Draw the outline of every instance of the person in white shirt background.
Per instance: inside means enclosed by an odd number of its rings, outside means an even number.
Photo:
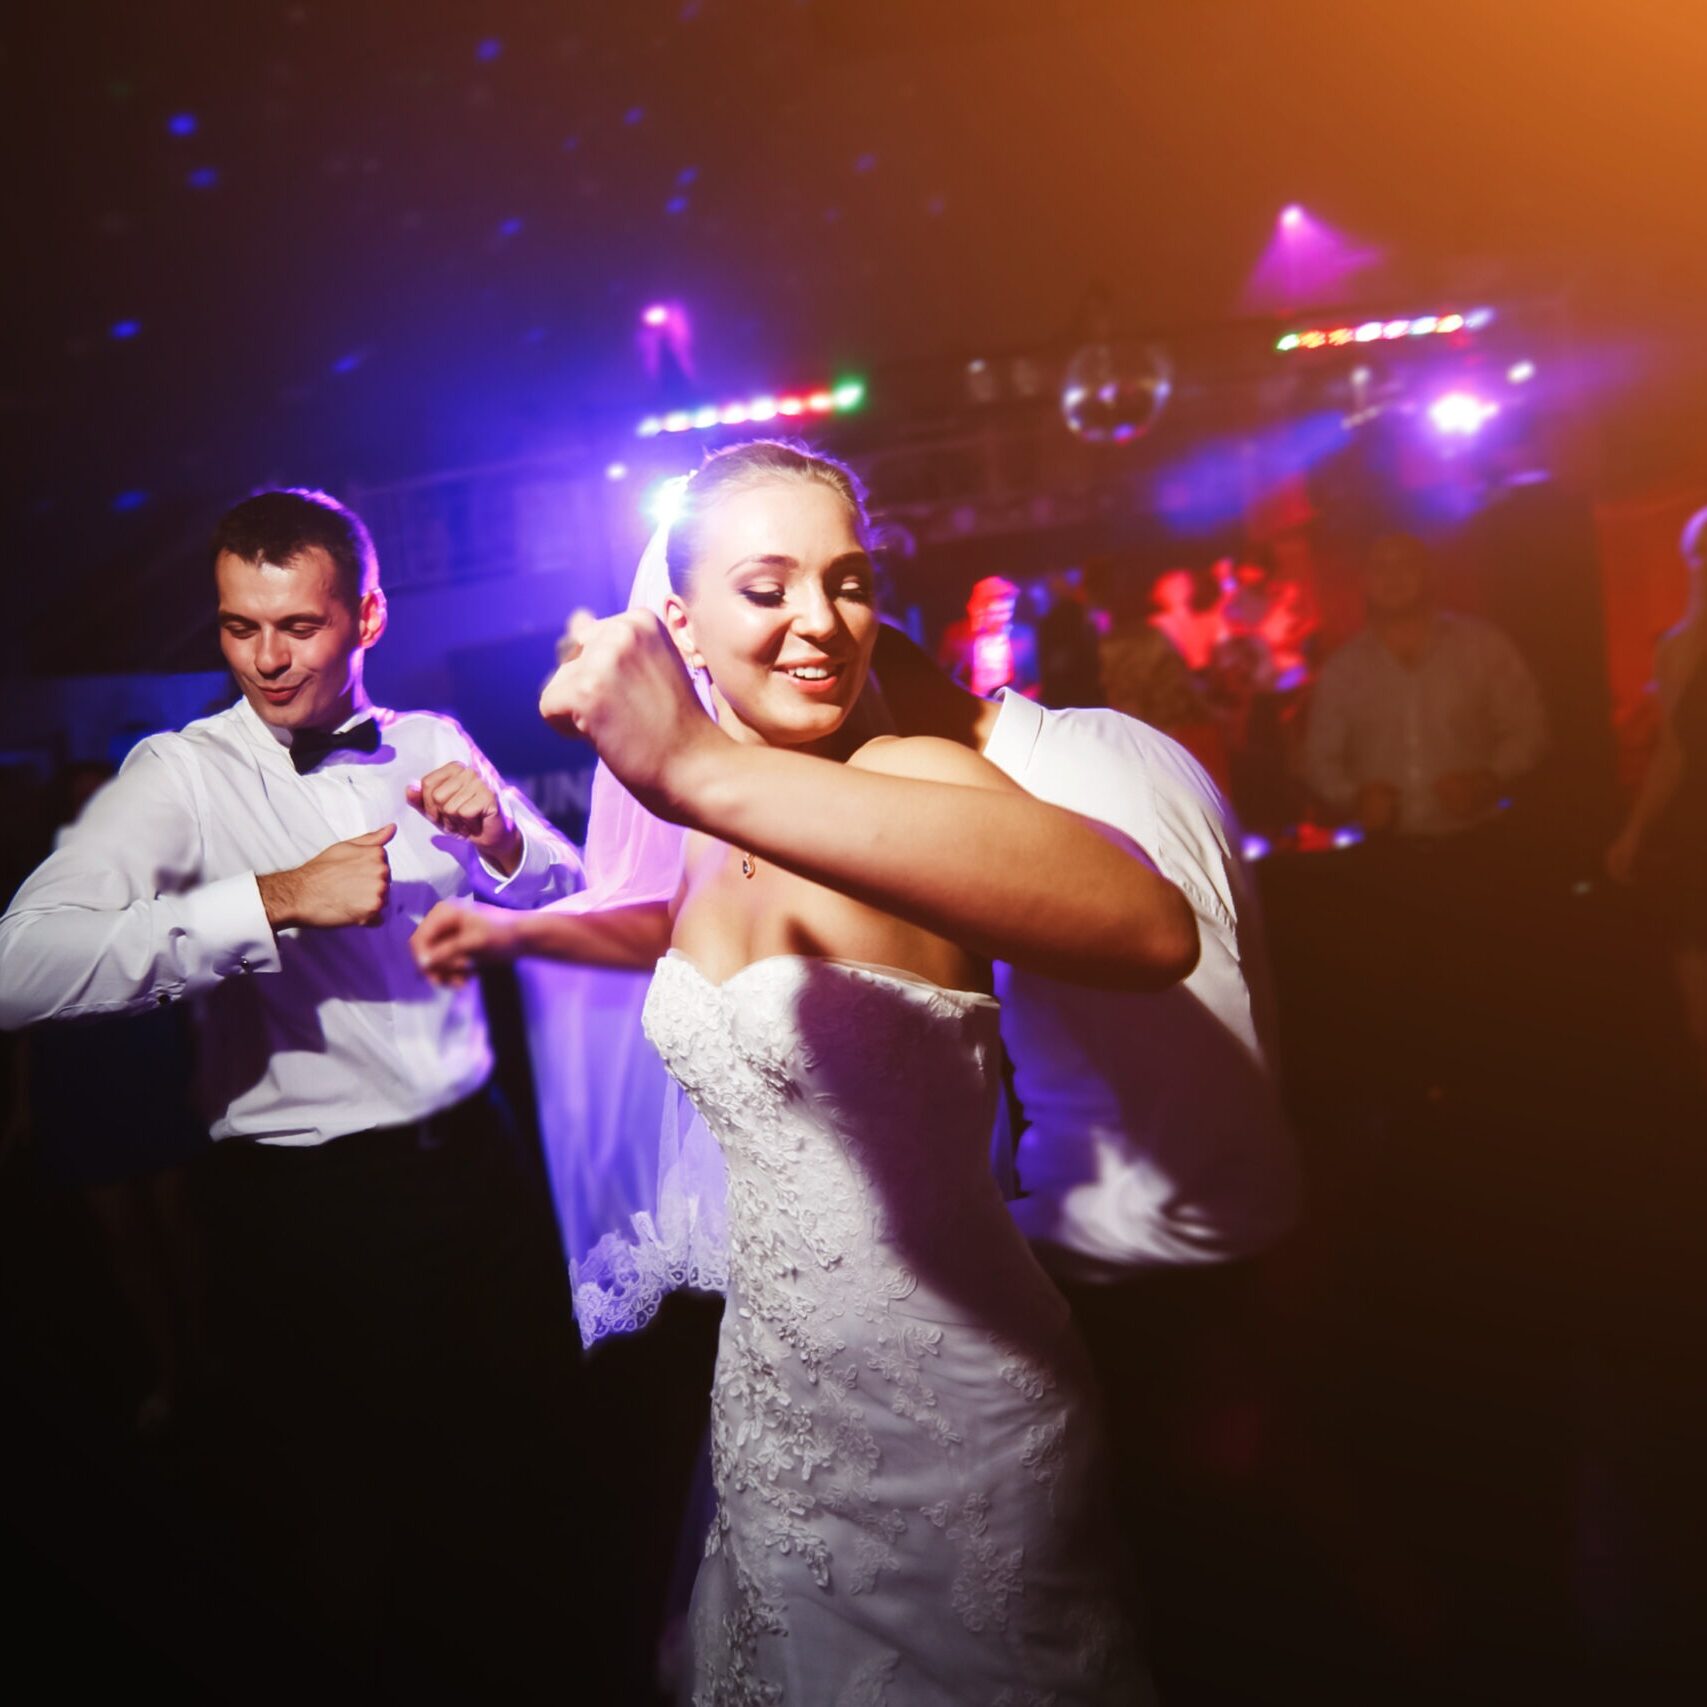
[[[1534,769],[1546,745],[1546,720],[1535,679],[1518,650],[1500,630],[1479,618],[1439,609],[1433,595],[1430,552],[1415,536],[1394,533],[1373,542],[1366,561],[1367,627],[1342,645],[1321,668],[1313,690],[1304,753],[1305,780],[1328,806],[1372,835],[1437,836],[1461,833],[1494,817],[1505,795]]]
[[[581,880],[576,852],[493,768],[452,719],[372,706],[362,664],[387,623],[375,552],[361,519],[320,492],[259,492],[226,514],[213,539],[221,647],[243,697],[228,710],[143,742],[14,899],[0,925],[0,1024],[9,1027],[194,1004],[200,1106],[216,1142],[206,1184],[221,1379],[203,1420],[233,1511],[252,1517],[243,1556],[305,1650],[318,1645],[355,1689],[374,1692],[407,1661],[443,1683],[461,1664],[538,1688],[555,1672],[536,1653],[578,1587],[566,1578],[573,1502],[562,1489],[577,1349],[563,1264],[543,1184],[486,1084],[494,1066],[478,986],[435,988],[416,972],[407,940],[435,901],[477,894],[505,907],[533,907],[571,892]]]
[[[1014,1217],[1068,1297],[1098,1372],[1117,1444],[1120,1519],[1142,1575],[1158,1682],[1204,1676],[1214,1638],[1198,1626],[1208,1605],[1232,1627],[1249,1627],[1261,1608],[1235,1605],[1220,1494],[1249,1475],[1261,1446],[1264,1408],[1264,1255],[1295,1227],[1303,1203],[1298,1157],[1278,1091],[1270,979],[1256,895],[1238,850],[1239,828],[1208,774],[1179,743],[1139,720],[1109,709],[1048,709],[1009,691],[987,701],[958,688],[897,630],[883,628],[874,662],[886,706],[901,733],[938,735],[973,747],[1038,798],[1113,826],[1131,839],[1191,903],[1198,928],[1200,959],[1180,984],[1154,993],[1108,993],[999,965],[1002,1034],[1024,1123],[1016,1148]]]

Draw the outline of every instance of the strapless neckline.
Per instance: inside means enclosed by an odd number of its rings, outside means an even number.
[[[909,970],[842,957],[781,953],[762,956],[739,968],[720,981],[713,980],[693,958],[678,948],[671,947],[659,963],[674,962],[687,968],[701,984],[712,991],[721,993],[760,970],[781,965],[821,965],[849,971],[882,981],[912,988],[971,1007],[980,1006],[999,1008],[998,998],[983,992],[956,989],[942,985]]]

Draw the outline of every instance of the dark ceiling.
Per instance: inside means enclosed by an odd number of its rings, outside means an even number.
[[[633,332],[639,306],[661,295],[691,310],[700,378],[716,395],[1057,336],[1091,280],[1106,280],[1123,321],[1155,327],[1233,313],[1283,204],[1293,200],[1388,258],[1362,288],[1427,306],[1435,292],[1563,293],[1618,467],[1692,466],[1703,444],[1701,305],[1707,298],[1707,126],[1701,119],[1707,12],[1662,0],[1495,0],[1400,7],[1353,0],[653,0],[88,4],[17,6],[0,42],[10,184],[3,536],[10,578],[37,598],[157,549],[208,507],[261,481],[369,481],[540,448],[645,397]]]

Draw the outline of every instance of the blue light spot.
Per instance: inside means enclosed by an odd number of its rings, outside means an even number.
[[[633,126],[640,124],[645,116],[645,110],[643,106],[633,106],[625,112],[623,121],[626,126]]]
[[[200,167],[189,172],[186,176],[186,183],[190,188],[199,190],[215,187],[219,181],[219,173],[215,167]]]
[[[129,340],[139,335],[141,328],[141,322],[131,319],[115,321],[109,329],[111,337],[116,340]]]
[[[335,375],[346,375],[357,370],[366,359],[364,351],[351,351],[336,359],[330,366],[330,372]]]
[[[478,61],[488,63],[497,60],[503,53],[503,42],[498,38],[485,38],[476,45],[475,56]]]
[[[148,500],[148,493],[140,489],[128,489],[115,496],[112,507],[117,513],[129,513],[141,508]]]
[[[566,153],[573,153],[579,150],[581,139],[578,134],[571,134],[563,139],[561,146],[562,151]]]
[[[521,217],[512,217],[502,221],[498,228],[498,235],[502,238],[509,238],[519,235],[524,228],[525,222]]]
[[[199,123],[195,115],[187,112],[173,114],[167,121],[168,132],[175,137],[189,137],[195,135],[199,128]]]
[[[690,205],[687,197],[678,195],[669,199],[665,205],[665,214],[673,216],[678,215],[686,211]]]
[[[855,171],[862,173],[867,173],[873,170],[878,162],[878,156],[874,153],[868,152],[859,156],[855,162]]]
[[[699,170],[697,166],[691,165],[683,168],[677,175],[676,182],[679,187],[689,187],[696,181],[699,175]]]

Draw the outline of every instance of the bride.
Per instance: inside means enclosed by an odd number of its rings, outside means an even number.
[[[712,1455],[717,1507],[690,1612],[695,1707],[1123,1703],[1147,1700],[1103,1523],[1105,1480],[1095,1398],[1067,1311],[1009,1217],[987,1163],[1000,1066],[992,955],[1086,982],[1156,989],[1189,972],[1197,947],[1190,907],[1139,855],[1096,826],[1034,801],[972,751],[934,739],[863,738],[856,713],[877,631],[863,495],[840,463],[763,440],[715,454],[690,481],[668,539],[661,611],[634,611],[591,626],[540,702],[548,721],[581,732],[644,807],[687,830],[671,901],[497,920],[485,909],[439,908],[420,926],[416,955],[432,977],[462,979],[483,959],[525,951],[603,966],[656,966],[643,1016],[646,1033],[721,1145],[727,1167],[728,1285],[713,1392]],[[716,722],[703,712],[687,670],[706,681]]]

